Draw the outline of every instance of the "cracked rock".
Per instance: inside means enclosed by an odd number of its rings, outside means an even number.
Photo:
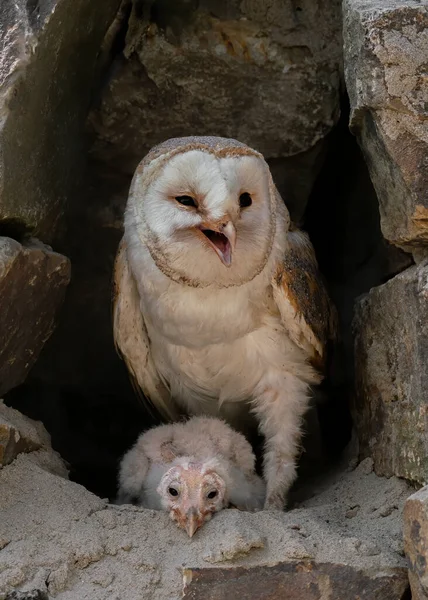
[[[23,382],[27,374],[38,358],[39,354],[54,328],[56,314],[62,303],[70,277],[70,264],[67,258],[48,249],[33,245],[25,246],[10,238],[0,236],[0,304],[1,308],[0,331],[0,397],[14,387]]]
[[[375,470],[378,475],[396,475],[424,485],[428,482],[428,424],[426,398],[428,379],[426,364],[428,349],[428,263],[424,262],[406,270],[383,285],[373,289],[358,304],[354,321],[356,369],[356,401],[354,409],[354,419],[360,443],[360,455],[372,457]],[[382,507],[384,515],[395,509],[393,505]]]
[[[65,210],[66,202],[82,169],[83,143],[83,128],[91,95],[97,57],[102,40],[119,4],[119,0],[40,0],[36,1],[18,0],[12,2],[7,0],[0,3],[0,35],[1,45],[0,68],[0,174],[0,223],[32,232],[43,240],[51,240]]]
[[[344,34],[345,74],[351,107],[351,128],[356,134],[364,153],[379,200],[382,232],[387,240],[408,250],[428,242],[428,133],[426,122],[428,115],[428,87],[426,83],[426,59],[428,55],[428,8],[426,3],[415,0],[345,0],[343,8],[344,14]]]

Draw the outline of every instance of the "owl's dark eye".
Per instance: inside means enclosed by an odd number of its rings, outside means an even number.
[[[249,193],[245,192],[240,195],[239,200],[240,207],[243,208],[249,207],[252,203],[252,199]]]
[[[172,496],[174,497],[178,496],[178,490],[172,487],[169,487],[168,489],[168,493]]]
[[[213,499],[217,496],[218,492],[215,490],[212,491],[207,494],[207,498],[209,499]]]
[[[175,200],[181,204],[185,206],[196,207],[196,203],[194,199],[192,197],[185,195],[183,196],[179,196],[175,197]]]

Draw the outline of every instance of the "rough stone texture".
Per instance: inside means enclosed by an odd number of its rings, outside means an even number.
[[[428,487],[425,487],[420,490],[408,498],[405,504],[404,513],[404,524],[403,528],[405,551],[410,563],[409,573],[409,577],[412,593],[412,600],[428,600],[428,492]]]
[[[70,276],[70,264],[67,258],[51,251],[48,247],[32,242],[25,246],[9,238],[0,237],[0,305],[1,309],[0,330],[0,396],[22,382],[35,362],[44,344],[52,332],[57,311],[61,305]]]
[[[292,563],[281,563],[275,566],[255,567],[251,569],[240,568],[230,569],[188,569],[185,574],[187,584],[183,598],[187,600],[222,600],[233,597],[245,600],[281,600],[288,598],[303,600],[357,600],[401,600],[407,587],[401,570],[390,569],[374,577],[370,570],[366,572],[342,565],[336,565],[328,563],[315,563],[309,560]]]
[[[31,230],[44,241],[51,241],[69,194],[82,167],[83,129],[91,96],[97,56],[102,40],[119,4],[119,0],[90,1],[82,0],[42,0],[37,2],[22,0],[13,1],[8,0],[0,2],[0,228],[3,221],[15,229]]]
[[[426,397],[428,386],[428,375],[426,367],[428,360],[428,263],[425,262],[404,271],[382,286],[373,289],[358,304],[355,319],[356,396],[354,416],[360,442],[361,456],[373,456],[376,473],[383,475],[396,475],[425,485],[428,481],[428,415]]]
[[[426,61],[428,54],[428,8],[426,3],[415,0],[344,0],[344,13],[345,74],[351,106],[351,127],[356,134],[363,149],[379,200],[383,235],[392,243],[409,248],[428,242],[428,129],[426,125],[428,114],[428,87],[426,83]]]
[[[13,591],[38,590],[60,600],[119,598],[123,600],[143,599],[170,600],[181,598],[185,585],[190,598],[206,589],[203,579],[213,575],[205,568],[216,569],[219,586],[230,583],[232,592],[245,588],[242,568],[257,566],[268,572],[272,593],[282,580],[299,592],[308,584],[304,598],[322,599],[332,589],[332,600],[346,597],[337,595],[344,584],[366,590],[364,599],[401,600],[408,584],[400,527],[400,511],[410,491],[405,482],[394,478],[387,480],[375,476],[369,458],[353,471],[335,473],[322,485],[312,489],[318,494],[287,513],[272,512],[246,513],[227,509],[217,515],[191,540],[181,532],[165,513],[128,506],[112,506],[76,484],[59,477],[50,450],[18,455],[15,461],[0,471],[0,513],[0,600]],[[235,583],[223,570],[237,566]],[[195,582],[190,581],[189,573],[195,573]],[[230,597],[226,594],[207,598]],[[280,560],[280,567],[271,568]],[[221,589],[213,587],[212,594]]]
[[[333,0],[326,2],[310,0],[288,3],[277,0],[264,4],[250,0],[213,3],[209,0],[199,2],[163,0],[145,5],[133,3],[122,58],[117,60],[107,88],[103,92],[99,110],[93,114],[91,120],[98,137],[93,152],[99,158],[131,174],[144,154],[159,141],[180,135],[222,135],[236,138],[256,148],[268,158],[294,155],[310,149],[330,131],[338,116],[338,95],[340,59],[340,2]]]
[[[264,6],[254,0],[221,2],[184,0],[159,0],[145,4],[123,0],[116,27],[125,37],[123,50],[113,64],[108,81],[88,121],[94,142],[91,150],[97,195],[105,200],[98,210],[97,222],[108,222],[110,227],[122,222],[117,216],[117,195],[111,188],[113,178],[126,186],[121,193],[122,208],[131,177],[138,163],[151,147],[168,138],[183,135],[219,135],[236,138],[258,149],[271,164],[276,181],[296,221],[301,219],[313,184],[321,166],[324,154],[324,138],[338,119],[341,59],[340,0],[305,0],[287,3],[276,0]]]
[[[0,400],[0,468],[5,465],[10,463],[21,452],[27,452],[50,447],[50,437],[41,423],[28,419],[16,410],[9,408],[4,405],[2,400]]]

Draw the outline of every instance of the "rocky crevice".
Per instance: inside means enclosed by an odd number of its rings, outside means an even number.
[[[0,394],[28,416],[42,420],[50,433],[0,404],[0,509],[6,517],[0,527],[0,598],[135,598],[135,589],[157,598],[221,598],[235,593],[250,598],[261,579],[260,598],[293,595],[306,600],[350,598],[401,600],[409,596],[408,567],[413,599],[427,599],[426,488],[409,497],[404,512],[405,559],[401,531],[401,511],[413,488],[428,483],[426,444],[426,235],[427,119],[426,72],[428,8],[417,0],[344,0],[342,15],[339,0],[279,2],[190,0],[115,0],[99,1],[43,0],[36,3],[4,2],[0,9],[0,301]],[[113,507],[100,497],[114,496],[117,461],[143,428],[153,423],[136,402],[125,371],[113,348],[110,314],[110,280],[130,179],[137,164],[150,147],[166,138],[190,134],[230,135],[262,151],[294,220],[308,230],[339,313],[342,336],[311,417],[316,427],[301,466],[301,485],[295,491],[295,508],[284,515],[221,512],[192,542],[184,540],[166,515],[138,509]],[[342,454],[351,434],[350,404],[355,431],[347,454]],[[60,255],[31,236],[53,244]],[[68,471],[50,443],[68,463]]]

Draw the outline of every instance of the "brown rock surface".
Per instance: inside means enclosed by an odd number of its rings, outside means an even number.
[[[14,409],[6,407],[0,399],[0,468],[5,465],[9,464],[21,452],[29,452],[50,447],[50,437],[41,423],[30,420]]]
[[[408,498],[405,504],[404,513],[404,535],[405,551],[410,563],[409,576],[412,593],[412,600],[428,600],[428,487],[425,487],[420,490]]]
[[[428,129],[426,124],[428,116],[428,87],[426,83],[426,62],[428,54],[428,8],[426,3],[415,0],[344,0],[344,13],[345,77],[351,105],[351,128],[356,134],[364,152],[379,200],[383,235],[391,242],[409,248],[428,243]]]
[[[406,579],[401,570],[390,569],[381,574],[359,570],[343,565],[324,563],[315,563],[309,560],[292,563],[280,563],[274,566],[264,566],[247,569],[243,568],[215,569],[189,569],[184,572],[187,583],[183,597],[186,600],[223,600],[227,598],[238,598],[242,600],[282,600],[286,598],[302,600],[357,600],[401,600],[408,587]]]
[[[31,231],[45,241],[51,240],[64,210],[67,199],[82,169],[83,143],[83,129],[91,96],[97,57],[104,34],[116,11],[120,0],[46,0],[34,1],[18,0],[14,2],[7,0],[0,3],[0,224],[6,222],[8,226]]]
[[[0,237],[0,305],[1,309],[0,330],[0,396],[23,381],[36,360],[44,344],[52,332],[57,312],[62,303],[70,275],[70,264],[67,258],[39,244],[22,245],[10,238]]]
[[[107,88],[103,92],[99,108],[92,113],[91,122],[97,136],[92,155],[131,175],[137,164],[150,148],[163,140],[181,135],[221,135],[235,138],[256,148],[268,158],[295,155],[310,149],[330,131],[338,116],[339,71],[341,58],[340,37],[340,1],[301,0],[298,4],[275,0],[266,4],[253,0],[222,2],[203,0],[199,2],[163,0],[144,6],[133,2],[122,56],[117,60]]]
[[[428,415],[426,397],[428,386],[428,373],[426,368],[428,357],[428,264],[426,261],[401,273],[385,284],[374,289],[358,303],[355,319],[356,397],[354,417],[360,443],[361,456],[373,456],[375,471],[380,475],[396,475],[424,485],[428,482]]]

